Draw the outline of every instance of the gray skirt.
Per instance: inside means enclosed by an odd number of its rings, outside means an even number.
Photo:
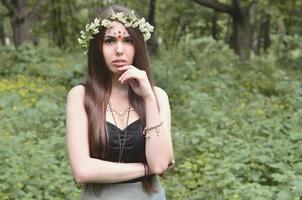
[[[81,195],[81,200],[166,200],[165,194],[163,189],[157,177],[155,175],[154,180],[154,185],[157,192],[147,192],[143,187],[142,182],[129,183],[95,184],[86,184],[82,190]]]

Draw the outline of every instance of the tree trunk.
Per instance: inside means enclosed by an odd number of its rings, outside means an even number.
[[[221,12],[229,14],[232,18],[233,24],[233,32],[230,39],[230,45],[243,61],[249,58],[250,51],[252,47],[251,42],[252,44],[252,29],[250,21],[250,10],[252,6],[255,2],[253,1],[248,5],[243,6],[240,0],[232,0],[231,4],[222,3],[216,0],[191,0],[201,5],[212,9],[217,12]]]
[[[212,18],[212,35],[213,39],[218,40],[218,27],[217,22],[218,18],[218,14],[215,10],[213,17]]]
[[[66,46],[66,36],[64,33],[64,26],[62,20],[62,4],[61,0],[51,0],[52,2],[52,35],[56,45],[57,45],[60,47],[65,48]]]
[[[229,43],[230,43],[230,40],[232,32],[232,26],[233,26],[231,17],[228,17],[227,22],[227,29],[226,31],[224,39],[223,37],[224,41],[224,42]]]
[[[156,4],[156,0],[150,0],[149,8],[148,19],[149,23],[153,26],[155,27],[156,23],[155,22],[155,14]],[[158,44],[156,40],[155,31],[152,34],[152,36],[148,42],[149,43],[147,43],[151,54],[154,54],[156,51],[158,47]]]
[[[13,38],[14,44],[16,47],[20,46],[23,42],[29,40],[30,20],[32,16],[37,10],[39,6],[42,1],[41,0],[37,0],[37,1],[35,5],[29,13],[26,6],[27,0],[16,0],[12,1],[6,0],[1,0],[2,3],[9,11],[11,19],[11,24],[13,32]]]
[[[4,29],[4,18],[1,14],[0,16],[0,37],[1,45],[5,46],[6,45],[5,40],[6,37]]]
[[[20,46],[23,42],[28,40],[29,38],[29,29],[28,18],[27,20],[24,16],[23,18],[21,13],[24,12],[26,12],[26,8],[23,8],[22,11],[23,12],[18,13],[14,13],[14,15],[11,19],[11,24],[13,32],[13,38],[14,44],[16,47]]]
[[[262,53],[262,49],[265,53],[269,47],[271,42],[270,41],[270,15],[266,14],[264,14],[261,18],[260,22],[259,29],[257,37],[257,44],[255,50],[255,55],[256,53],[258,55]]]
[[[250,18],[248,10],[244,11],[245,10],[238,10],[232,15],[233,25],[233,33],[231,37],[231,45],[237,54],[238,54],[241,59],[245,60],[249,58],[250,51],[252,46],[252,31],[250,22]]]
[[[263,35],[263,48],[264,52],[267,52],[267,50],[270,46],[271,45],[270,34],[270,15],[266,14],[262,23]]]

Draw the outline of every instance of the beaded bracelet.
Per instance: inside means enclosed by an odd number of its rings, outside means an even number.
[[[143,163],[144,167],[144,177],[146,177],[150,175],[151,175],[151,173],[150,169],[146,163]]]
[[[145,138],[150,139],[149,132],[155,129],[155,130],[157,134],[158,137],[159,135],[160,129],[159,129],[161,125],[162,127],[163,122],[162,120],[160,124],[159,122],[159,124],[152,127],[147,128],[146,126],[143,131],[143,136],[144,134]]]
[[[151,175],[151,171],[148,165],[146,164],[147,171],[146,176],[147,176]]]

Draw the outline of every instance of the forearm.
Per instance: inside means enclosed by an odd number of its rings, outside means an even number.
[[[148,135],[151,137],[146,138],[146,155],[147,161],[151,171],[156,174],[160,174],[167,169],[170,162],[172,161],[173,157],[172,142],[170,137],[170,133],[167,132],[170,130],[170,124],[163,123],[158,130],[160,132],[156,132],[156,130],[152,130]],[[161,123],[162,121],[158,107],[157,100],[155,96],[151,96],[145,99],[146,113],[146,127],[152,127]]]
[[[96,159],[90,157],[90,153],[88,135],[88,118],[84,106],[84,100],[85,88],[82,86],[76,86],[69,92],[67,100],[66,111],[66,139],[68,151],[68,155],[74,178],[79,183],[108,183],[121,182],[130,180],[141,177],[145,176],[145,169],[143,163],[117,163]]]
[[[101,160],[92,158],[89,158],[84,161],[71,166],[75,180],[79,183],[113,183],[126,181],[145,176],[145,169],[143,163],[118,163]]]

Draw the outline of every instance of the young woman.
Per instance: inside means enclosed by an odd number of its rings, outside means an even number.
[[[80,199],[103,199],[107,200],[116,199],[128,199],[159,200],[166,199],[164,192],[156,176],[173,167],[174,162],[170,128],[171,120],[169,103],[167,94],[161,89],[154,86],[145,41],[150,38],[153,27],[124,6],[112,6],[102,10],[99,16],[82,31],[79,42],[88,55],[88,68],[85,82],[72,88],[68,93],[66,110],[67,136],[67,143],[70,162],[75,181],[84,184]]]

